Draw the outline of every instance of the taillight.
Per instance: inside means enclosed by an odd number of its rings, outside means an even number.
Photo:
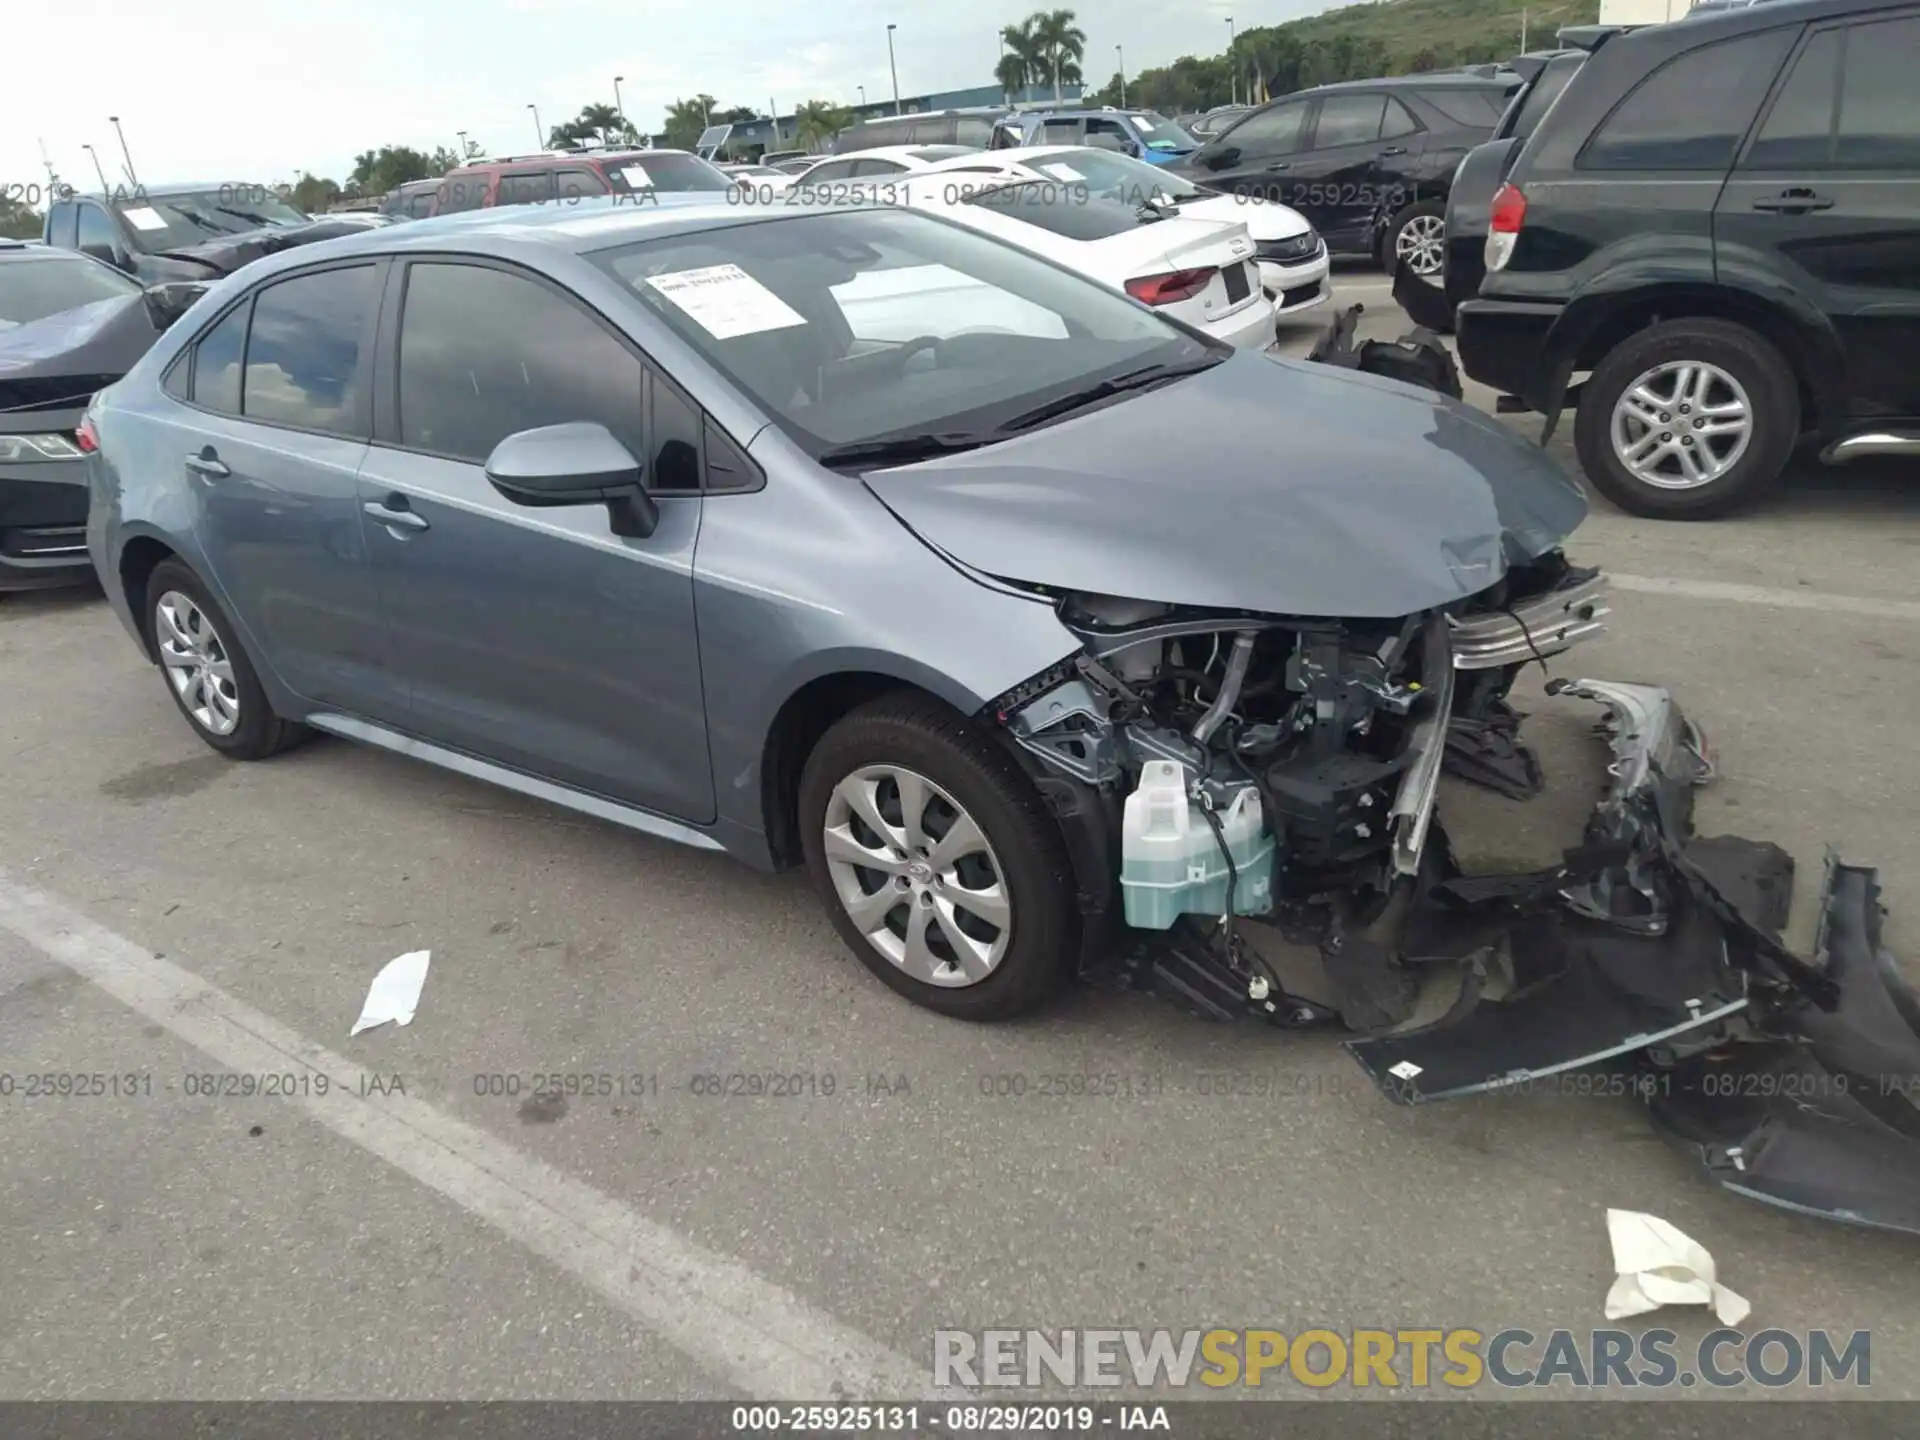
[[[1129,295],[1150,305],[1161,306],[1189,299],[1206,289],[1217,272],[1213,269],[1188,269],[1129,279],[1124,286]]]
[[[85,416],[81,421],[75,433],[75,443],[80,451],[88,454],[97,452],[98,448],[97,434],[91,416]]]
[[[1524,193],[1511,183],[1503,184],[1492,200],[1490,214],[1490,226],[1484,252],[1486,268],[1491,272],[1502,270],[1512,256],[1525,219],[1527,203]]]

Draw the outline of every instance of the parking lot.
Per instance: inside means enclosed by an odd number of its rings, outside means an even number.
[[[1149,999],[1079,992],[1042,1020],[985,1029],[943,1019],[892,996],[848,956],[798,873],[771,878],[376,751],[322,737],[265,765],[232,765],[201,746],[99,597],[59,595],[0,603],[0,1071],[9,1072],[0,1229],[0,1393],[25,1398],[725,1398],[796,1395],[835,1375],[898,1394],[927,1369],[935,1330],[995,1327],[1576,1328],[1598,1327],[1611,1271],[1603,1212],[1615,1206],[1660,1214],[1706,1244],[1761,1326],[1873,1332],[1872,1396],[1920,1398],[1911,1239],[1820,1224],[1719,1193],[1655,1136],[1633,1099],[1540,1093],[1400,1109],[1381,1097],[1332,1038],[1205,1025]],[[1700,801],[1701,828],[1779,842],[1800,861],[1792,940],[1808,947],[1823,846],[1882,869],[1896,954],[1920,937],[1920,852],[1911,839],[1920,761],[1908,741],[1920,695],[1920,475],[1893,462],[1798,476],[1756,511],[1697,526],[1633,519],[1599,503],[1569,551],[1614,574],[1613,631],[1553,671],[1667,684],[1713,739],[1723,775]],[[1523,681],[1550,775],[1590,778],[1525,807],[1457,797],[1460,848],[1536,864],[1570,839],[1601,763],[1585,710],[1549,699]],[[419,948],[433,957],[415,1021],[347,1037],[374,971]],[[238,1096],[200,1077],[311,1071],[334,1076],[328,1095]],[[1377,273],[1340,272],[1334,302],[1367,304],[1363,334],[1395,334],[1403,323]],[[26,1075],[130,1076],[120,1093],[25,1097]],[[1645,1317],[1692,1337],[1713,1327],[1704,1310]],[[551,1074],[589,1077],[559,1100],[532,1093]],[[1303,353],[1331,311],[1298,327]]]

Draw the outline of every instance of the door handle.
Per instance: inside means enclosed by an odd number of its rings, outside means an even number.
[[[408,507],[404,497],[395,494],[386,501],[370,501],[363,504],[363,512],[393,531],[426,531],[429,527],[428,522]]]
[[[208,446],[197,453],[187,455],[184,462],[187,469],[207,478],[224,478],[231,474],[229,467],[219,459],[212,447]]]
[[[1757,198],[1752,202],[1752,209],[1789,214],[1799,214],[1830,209],[1835,204],[1832,199],[1818,195],[1810,189],[1790,189],[1777,196],[1765,196]]]
[[[1291,168],[1291,162],[1280,161],[1267,164],[1264,168],[1268,171],[1284,171]]]
[[[1379,152],[1379,158],[1384,158],[1401,155],[1407,153],[1406,147],[1402,146],[1390,146]]]

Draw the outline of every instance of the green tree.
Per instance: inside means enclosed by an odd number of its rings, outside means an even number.
[[[450,147],[438,146],[429,158],[429,167],[432,175],[443,175],[462,163],[462,158]]]
[[[1056,103],[1062,99],[1062,85],[1079,82],[1082,77],[1079,62],[1084,58],[1086,37],[1084,32],[1076,26],[1074,11],[1061,9],[1034,15],[1029,21],[1045,67],[1045,73],[1050,76]]]
[[[817,151],[851,123],[852,117],[848,111],[828,101],[810,100],[796,109],[796,140],[809,151]]]
[[[687,99],[676,100],[667,107],[663,135],[660,143],[670,148],[689,149],[694,148],[700,134],[709,124],[709,118],[718,102],[710,95],[702,93]]]
[[[334,180],[315,176],[310,172],[303,171],[289,192],[288,203],[306,214],[320,214],[342,198],[342,187]]]
[[[573,123],[575,129],[584,135],[592,135],[604,144],[620,131],[624,123],[618,111],[614,106],[604,103],[593,103],[584,106]]]
[[[37,239],[43,234],[44,219],[41,213],[17,198],[0,193],[0,237],[16,239]]]
[[[1004,51],[996,68],[996,77],[1008,94],[1022,93],[1043,79],[1047,71],[1037,27],[1040,16],[1033,15],[1015,25],[1004,26],[1000,36]]]
[[[1411,57],[1407,66],[1409,73],[1429,73],[1443,68],[1441,58],[1434,48],[1430,46],[1423,48]]]
[[[366,151],[357,156],[349,178],[348,189],[361,194],[384,194],[409,181],[430,178],[444,172],[433,169],[433,158],[409,146],[384,146],[379,149]]]

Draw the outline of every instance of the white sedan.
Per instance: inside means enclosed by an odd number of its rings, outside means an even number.
[[[818,161],[803,172],[799,182],[809,185],[840,184],[853,181],[872,182],[930,172],[946,163],[980,156],[987,153],[964,146],[943,144],[927,144],[878,147],[833,155]]]
[[[1274,302],[1263,293],[1254,260],[1254,243],[1244,224],[1143,214],[1140,207],[1082,191],[1070,194],[1057,184],[1020,180],[960,186],[934,177],[914,177],[892,201],[939,214],[1043,257],[1128,295],[1236,348],[1270,349],[1277,343]]]
[[[1035,146],[983,152],[954,157],[933,167],[929,173],[962,177],[973,174],[1084,186],[1090,191],[1187,217],[1243,223],[1254,241],[1262,287],[1275,302],[1278,315],[1287,316],[1322,304],[1330,293],[1327,247],[1305,218],[1292,208],[1265,200],[1206,192],[1157,166],[1118,153],[1085,146]]]
[[[771,196],[783,193],[795,183],[795,175],[766,165],[765,164],[722,164],[718,167],[744,190]]]

